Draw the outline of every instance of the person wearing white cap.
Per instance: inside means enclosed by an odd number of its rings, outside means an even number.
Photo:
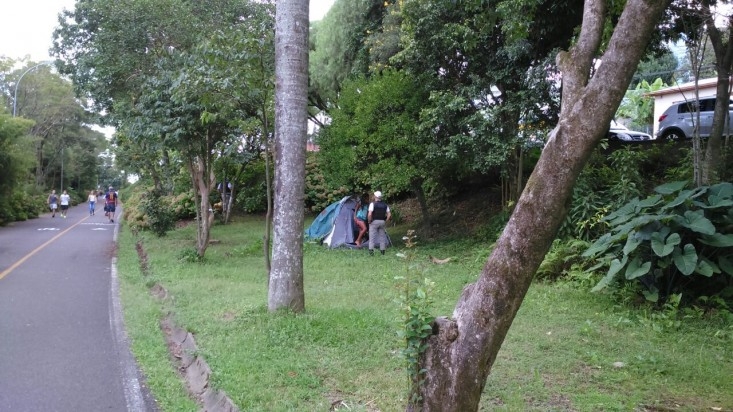
[[[391,217],[391,212],[389,207],[386,203],[382,201],[382,195],[381,191],[374,191],[374,201],[369,206],[368,210],[369,236],[369,251],[370,255],[374,255],[374,246],[379,241],[380,251],[383,256],[387,245],[386,223]]]

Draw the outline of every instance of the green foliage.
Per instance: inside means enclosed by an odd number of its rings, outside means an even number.
[[[0,196],[0,227],[14,221],[24,221],[28,219],[38,217],[41,211],[46,211],[46,197],[43,195],[32,195],[22,190],[12,191],[10,196]]]
[[[168,202],[163,202],[161,194],[155,189],[143,194],[140,207],[147,218],[149,229],[158,236],[163,236],[175,227],[174,215]]]
[[[687,189],[684,180],[659,186],[655,190],[656,194],[643,199],[635,198],[603,219],[610,227],[609,233],[600,237],[583,255],[597,260],[597,264],[589,270],[596,270],[602,267],[608,268],[607,274],[593,289],[597,291],[615,284],[622,273],[625,281],[642,282],[646,299],[664,304],[673,294],[682,294],[687,304],[703,296],[718,296],[733,302],[733,184],[725,183],[693,189]]]
[[[143,276],[131,230],[121,230],[118,266],[126,325],[134,354],[146,376],[146,383],[163,411],[193,411],[199,408],[190,398],[166,347],[159,320],[170,313],[185,330],[194,331],[196,342],[212,370],[210,387],[224,391],[241,411],[405,411],[408,383],[404,372],[405,360],[398,354],[406,345],[394,332],[405,323],[392,300],[396,295],[394,275],[404,275],[404,261],[394,256],[372,257],[362,250],[332,250],[316,244],[304,244],[304,263],[307,312],[296,316],[268,313],[266,305],[267,272],[262,259],[263,216],[235,217],[230,225],[214,225],[212,236],[222,242],[210,245],[205,265],[179,262],[179,251],[191,247],[194,227],[181,227],[160,238],[141,231],[150,272]],[[733,404],[733,383],[730,378],[733,343],[733,318],[724,311],[681,307],[676,311],[622,306],[609,295],[589,293],[589,289],[563,279],[557,282],[533,282],[502,346],[487,382],[479,411],[631,411],[639,409],[669,409],[670,405],[681,411],[710,411]],[[487,245],[466,240],[434,242],[420,238],[419,247],[413,249],[416,263],[428,262],[428,256],[456,258],[444,266],[427,263],[422,274],[436,283],[430,295],[434,315],[450,315],[464,287],[474,281],[487,259]],[[150,294],[151,279],[170,292],[163,302]],[[400,227],[388,230],[396,244],[404,233]],[[682,321],[680,327],[666,326],[671,318]],[[624,367],[613,367],[614,362],[623,362]]]
[[[428,95],[418,78],[402,71],[388,70],[369,79],[360,78],[345,83],[339,101],[339,107],[333,111],[331,124],[321,132],[318,142],[320,146],[319,161],[329,186],[342,186],[361,191],[377,187],[384,192],[392,196],[415,189],[433,172],[434,166],[427,158],[425,135],[418,133],[417,124],[422,107]]]
[[[320,110],[328,110],[329,102],[336,100],[342,84],[347,79],[355,75],[367,75],[372,54],[376,48],[368,43],[368,38],[384,34],[381,29],[383,12],[389,3],[378,0],[352,0],[350,1],[336,1],[322,21],[314,22],[310,37],[311,49],[309,57],[311,92],[318,96],[317,100]]]
[[[184,248],[178,252],[177,257],[177,261],[185,263],[199,263],[204,261],[205,257],[200,255],[195,248]]]
[[[26,133],[31,130],[34,122],[25,118],[12,117],[6,113],[0,112],[0,226],[15,221],[21,221],[36,217],[46,209],[46,195],[41,190],[28,180],[28,171],[34,168],[34,141]]]
[[[553,242],[551,247],[537,271],[534,279],[554,281],[564,277],[572,272],[578,272],[587,267],[588,259],[582,256],[585,251],[589,248],[590,243],[579,239],[573,239],[566,241],[558,239]]]
[[[596,239],[607,231],[608,225],[603,218],[611,211],[631,199],[643,193],[644,178],[641,173],[642,162],[646,159],[646,152],[638,151],[626,147],[611,153],[608,157],[610,165],[604,156],[597,152],[580,175],[573,190],[573,195],[570,210],[560,233],[561,237],[573,237],[588,241]]]
[[[190,191],[185,191],[173,196],[166,196],[161,198],[161,203],[167,204],[170,208],[173,215],[173,219],[178,220],[186,220],[194,218],[196,215],[196,207],[193,193]]]
[[[640,61],[629,88],[634,89],[643,82],[647,82],[648,84],[655,83],[659,80],[666,85],[674,84],[675,80],[675,72],[679,64],[676,55],[666,47],[656,53],[649,53]]]
[[[489,220],[475,231],[474,236],[478,241],[490,243],[494,243],[498,238],[506,225],[510,216],[510,211],[505,209],[501,211],[501,212],[491,216]]]
[[[309,154],[306,159],[306,165],[305,186],[306,190],[305,203],[306,208],[312,212],[318,213],[329,205],[341,199],[345,196],[349,195],[349,190],[344,187],[334,187],[330,185],[321,170],[318,158],[313,154]]]
[[[196,217],[195,204],[192,192],[188,191],[173,195],[162,195],[156,188],[140,185],[132,187],[125,199],[125,219],[129,225],[137,230],[149,230],[159,236],[163,235],[174,227],[177,220],[189,220]]]
[[[633,90],[628,90],[617,111],[617,116],[623,118],[632,119],[631,129],[646,131],[653,123],[654,107],[654,98],[647,94],[668,86],[660,78],[656,78],[651,84],[645,80],[640,81]]]
[[[401,353],[405,360],[409,383],[409,403],[416,405],[420,403],[419,390],[423,382],[426,371],[420,368],[419,361],[422,354],[428,348],[426,340],[432,333],[432,324],[435,318],[431,313],[433,303],[432,296],[435,284],[427,278],[421,278],[422,270],[416,261],[413,249],[416,245],[416,237],[413,230],[409,230],[404,238],[406,249],[404,256],[407,267],[406,276],[395,276],[396,286],[399,294],[396,300],[403,314],[403,328],[398,335],[405,341],[405,346]]]

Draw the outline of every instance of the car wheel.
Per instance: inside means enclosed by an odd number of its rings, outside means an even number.
[[[680,131],[672,130],[665,132],[662,137],[663,140],[673,140],[671,141],[683,140],[685,139],[685,135]]]

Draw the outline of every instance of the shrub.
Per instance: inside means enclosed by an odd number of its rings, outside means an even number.
[[[350,194],[348,190],[344,187],[334,187],[327,182],[315,155],[310,155],[307,157],[305,182],[306,186],[305,203],[307,210],[314,212],[319,212],[335,202]]]
[[[174,213],[168,200],[164,198],[155,190],[144,192],[140,206],[147,219],[149,229],[159,237],[164,235],[175,227]]]
[[[196,215],[196,208],[194,196],[192,190],[188,190],[173,196],[165,196],[160,199],[167,204],[171,211],[173,220],[185,220],[194,218]]]
[[[598,261],[590,270],[608,267],[607,275],[594,287],[596,291],[614,284],[619,274],[623,272],[623,280],[641,283],[643,293],[647,300],[663,304],[672,294],[682,294],[688,303],[704,296],[718,296],[730,300],[733,295],[733,183],[724,183],[686,190],[687,182],[681,181],[655,187],[656,194],[641,200],[636,198],[603,219],[610,227],[610,232],[600,237],[583,255]]]
[[[482,225],[474,232],[473,236],[477,241],[482,242],[494,243],[501,234],[509,219],[511,211],[506,209],[490,217],[486,224]]]
[[[581,174],[574,188],[571,206],[567,217],[560,231],[561,237],[574,237],[589,241],[597,238],[607,231],[608,227],[602,218],[612,210],[617,208],[629,200],[640,195],[643,191],[643,179],[640,172],[641,165],[647,157],[645,152],[634,150],[627,148],[613,151],[609,156],[611,165],[607,165],[604,158],[597,154]]]
[[[183,220],[195,217],[195,204],[191,190],[172,196],[164,196],[155,191],[153,187],[136,187],[126,199],[124,208],[125,218],[132,228],[140,230],[149,230],[161,236],[167,231],[173,228],[177,220]]]
[[[584,252],[590,244],[584,240],[574,239],[563,241],[558,239],[553,242],[552,246],[535,274],[535,279],[553,281],[563,277],[573,270],[579,270],[576,268],[586,266],[588,259],[582,256]]]

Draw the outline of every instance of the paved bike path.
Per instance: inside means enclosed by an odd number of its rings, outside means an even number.
[[[26,222],[18,222],[9,227],[0,228],[0,411],[154,411],[154,403],[141,381],[125,335],[117,289],[114,253],[117,225],[109,222],[100,209],[91,217],[85,204],[70,208],[66,219],[48,214]]]

